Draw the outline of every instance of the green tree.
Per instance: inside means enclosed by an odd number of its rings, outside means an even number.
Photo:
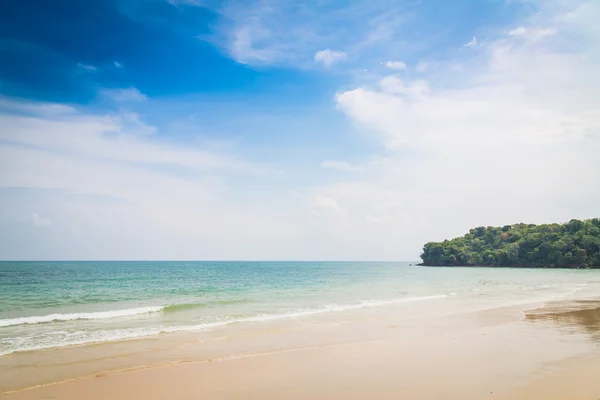
[[[425,245],[421,256],[424,265],[477,265],[500,266],[555,266],[559,267],[580,266],[600,267],[600,219],[596,218],[583,221],[574,219],[564,224],[551,224],[535,225],[522,223],[500,227],[479,227],[472,229],[465,236],[441,242],[430,242]]]

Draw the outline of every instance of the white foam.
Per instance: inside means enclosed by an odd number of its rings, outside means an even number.
[[[4,319],[0,320],[0,327],[4,327],[28,324],[36,324],[53,322],[79,320],[83,320],[106,319],[144,314],[161,311],[165,306],[152,306],[148,307],[143,307],[108,311],[85,313],[52,314],[51,315],[39,316],[32,316],[9,319]]]
[[[446,294],[440,295],[403,298],[396,298],[381,300],[369,300],[354,304],[341,305],[333,304],[318,308],[297,310],[278,314],[264,314],[248,317],[231,319],[201,324],[177,326],[165,326],[150,328],[135,328],[104,330],[67,332],[63,331],[53,331],[40,336],[22,336],[0,341],[0,356],[20,351],[28,351],[77,345],[106,342],[152,336],[164,333],[170,333],[192,331],[202,331],[239,323],[262,322],[285,319],[289,319],[318,314],[397,304],[445,298]],[[162,307],[147,307],[132,310],[149,310],[145,312],[161,311]],[[96,315],[102,313],[89,313]],[[136,314],[123,314],[127,316]]]

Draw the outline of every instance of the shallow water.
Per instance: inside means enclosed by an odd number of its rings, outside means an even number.
[[[600,270],[501,269],[487,268],[426,268],[409,266],[410,263],[230,262],[2,262],[0,266],[0,355],[23,351],[91,343],[98,343],[179,332],[214,330],[235,324],[259,324],[266,321],[302,319],[312,315],[341,313],[345,311],[388,306],[409,307],[432,302],[438,307],[460,308],[475,305],[481,308],[545,301],[584,298],[599,294]]]

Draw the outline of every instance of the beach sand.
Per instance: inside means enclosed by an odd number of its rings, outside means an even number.
[[[171,338],[171,346],[167,349],[148,344],[161,342],[133,341],[120,343],[121,355],[112,354],[116,345],[88,346],[29,354],[28,364],[4,377],[6,400],[45,399],[79,400],[84,399],[249,399],[490,399],[599,400],[600,394],[600,302],[590,301],[549,305],[523,313],[521,307],[507,307],[453,314],[400,315],[391,310],[363,314],[362,318],[342,319],[325,324],[326,318],[297,326],[274,325],[257,332],[245,327],[235,327],[224,337],[194,342]],[[43,367],[43,361],[50,353],[54,359],[54,367]],[[85,361],[74,361],[68,357],[86,351]],[[121,368],[115,368],[118,364],[106,364],[107,360],[119,360]],[[21,389],[36,382],[43,386]],[[25,353],[12,359],[14,365]],[[36,356],[41,364],[33,365]],[[172,345],[180,340],[182,345]]]

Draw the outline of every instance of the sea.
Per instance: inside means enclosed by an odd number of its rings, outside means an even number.
[[[112,262],[54,262],[0,262],[0,358],[14,353],[173,334],[177,332],[193,332],[214,331],[233,324],[258,325],[267,321],[286,320],[299,320],[313,316],[390,306],[407,308],[426,303],[442,306],[450,302],[494,307],[580,297],[585,298],[600,294],[600,270],[418,267],[415,262],[173,262],[166,261]]]

